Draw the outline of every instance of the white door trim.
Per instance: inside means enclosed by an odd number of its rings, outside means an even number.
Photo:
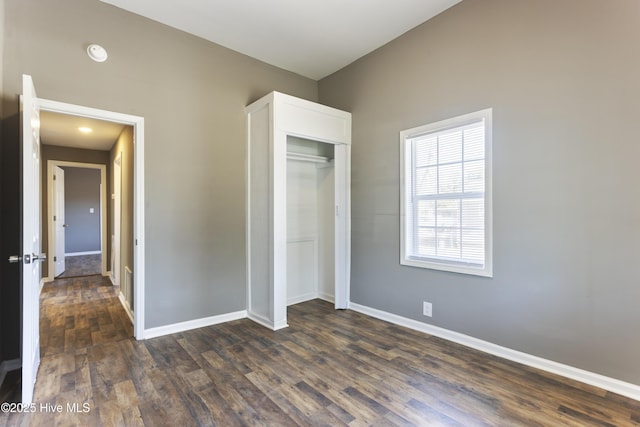
[[[111,277],[112,283],[116,286],[121,286],[121,276],[122,264],[121,260],[122,212],[122,152],[117,152],[112,165],[112,196],[113,210],[111,244]]]
[[[53,201],[53,207],[49,209],[48,217],[53,219],[53,232],[54,240],[53,244],[54,252],[48,251],[48,257],[49,261],[53,256],[53,277],[57,277],[66,271],[66,234],[65,213],[66,209],[65,202],[65,170],[60,167],[53,167],[53,181],[51,189],[51,194]],[[43,218],[42,223],[48,225],[47,218]],[[43,282],[46,280],[43,275]]]
[[[132,126],[134,130],[134,234],[134,264],[135,268],[134,281],[134,337],[139,340],[144,339],[145,293],[145,239],[144,226],[145,222],[144,209],[144,117],[109,111],[44,99],[39,99],[41,110],[85,117],[114,122]]]
[[[100,191],[100,207],[101,227],[100,234],[102,258],[102,269],[101,273],[104,277],[108,274],[106,260],[107,249],[106,248],[107,242],[106,238],[107,234],[107,217],[106,213],[107,199],[106,188],[104,184],[106,183],[106,165],[102,164],[86,163],[68,161],[52,160],[47,160],[47,210],[48,216],[47,220],[48,228],[48,254],[55,254],[55,225],[53,222],[54,191],[53,172],[56,166],[61,167],[71,167],[100,170],[100,178],[101,182]],[[54,271],[54,263],[53,256],[49,256],[48,261],[48,275],[46,279],[49,282],[55,280]]]

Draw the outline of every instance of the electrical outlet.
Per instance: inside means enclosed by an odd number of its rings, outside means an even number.
[[[423,304],[423,315],[430,317],[432,317],[432,303],[424,301]]]

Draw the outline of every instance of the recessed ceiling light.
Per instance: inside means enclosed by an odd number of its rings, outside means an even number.
[[[92,44],[87,47],[87,53],[89,57],[93,60],[97,62],[103,62],[107,60],[108,55],[106,51],[102,46],[96,44]]]
[[[86,127],[79,127],[78,129],[80,132],[88,134],[89,133],[93,132],[94,131],[90,128]]]

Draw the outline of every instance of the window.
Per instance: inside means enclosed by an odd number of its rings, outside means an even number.
[[[418,267],[491,277],[492,273],[491,162],[491,127],[492,109],[480,111],[400,132],[401,155],[401,264]]]

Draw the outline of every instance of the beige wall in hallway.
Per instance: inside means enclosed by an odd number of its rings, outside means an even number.
[[[122,284],[124,280],[125,267],[129,267],[135,275],[134,256],[133,250],[134,244],[134,236],[133,232],[134,216],[134,194],[133,190],[134,176],[134,148],[133,127],[126,126],[111,150],[110,157],[111,172],[109,176],[110,185],[113,189],[114,178],[113,175],[114,170],[113,165],[118,153],[122,154],[121,161],[121,234],[120,238],[122,250],[120,254],[121,259],[119,276]],[[110,213],[110,230],[114,230],[114,201],[109,195]],[[114,194],[114,188],[110,194]]]

